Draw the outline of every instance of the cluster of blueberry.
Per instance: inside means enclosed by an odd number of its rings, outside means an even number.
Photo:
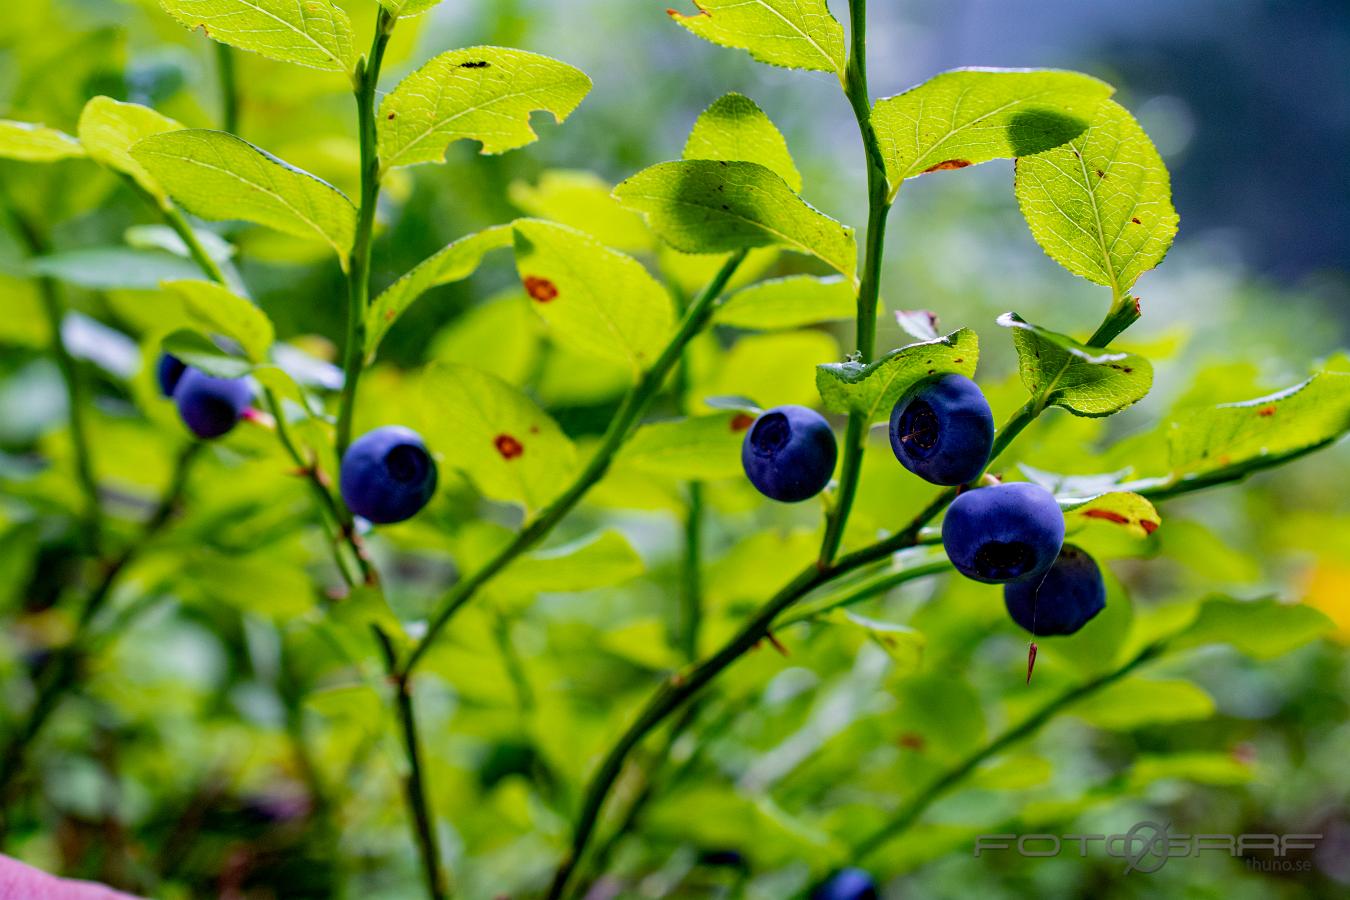
[[[340,469],[340,492],[350,511],[376,524],[390,524],[406,520],[417,514],[434,496],[438,478],[437,467],[419,434],[401,426],[385,426],[371,431],[353,442],[343,456]],[[171,354],[161,354],[156,372],[162,394],[173,399],[183,422],[193,434],[204,441],[226,435],[245,416],[253,399],[253,387],[248,379],[215,378],[189,366]]]
[[[951,504],[942,525],[942,541],[953,566],[964,575],[980,582],[1004,584],[1005,604],[1014,621],[1035,636],[1074,634],[1105,606],[1105,586],[1099,566],[1082,549],[1064,543],[1065,519],[1052,493],[1032,483],[1008,483],[962,491]],[[979,479],[990,460],[995,432],[991,410],[980,388],[970,379],[956,373],[920,380],[897,401],[890,418],[890,445],[904,468],[931,483],[948,486],[967,485]],[[824,416],[801,406],[783,406],[763,412],[749,429],[742,447],[742,462],[749,480],[762,494],[781,502],[798,502],[819,494],[831,479],[837,456],[836,438]]]

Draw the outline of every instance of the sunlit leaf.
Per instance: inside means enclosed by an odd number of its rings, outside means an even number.
[[[187,28],[198,30],[211,39],[276,60],[328,71],[351,72],[357,57],[351,23],[346,13],[330,0],[159,0],[161,7]]]
[[[792,328],[829,321],[854,319],[856,311],[856,291],[852,283],[841,277],[823,278],[801,275],[759,282],[732,295],[715,310],[714,321],[719,324],[748,329],[769,330]]]
[[[1151,364],[1137,355],[1088,347],[1070,338],[1030,324],[1013,312],[999,317],[999,324],[1012,329],[1019,360],[1019,370],[1024,386],[1040,404],[1059,406],[1077,415],[1093,417],[1111,415],[1137,402],[1145,396],[1152,387],[1153,371]]]
[[[843,28],[832,15],[825,0],[692,0],[699,11],[693,14],[685,14],[673,9],[668,11],[674,20],[693,33],[713,43],[728,47],[747,50],[757,61],[784,67],[832,72],[842,80],[846,62],[846,54]]]
[[[974,375],[979,355],[978,338],[972,330],[962,329],[939,339],[913,344],[893,351],[868,364],[854,362],[832,363],[816,366],[816,384],[826,409],[838,413],[860,413],[869,423],[888,417],[894,404],[909,387],[923,378],[940,373],[958,373],[970,377]]]
[[[590,234],[606,246],[626,252],[650,251],[654,241],[641,216],[620,206],[612,195],[612,185],[591,172],[568,170],[547,170],[534,185],[521,181],[513,182],[509,189],[509,196],[512,203],[528,215],[557,222]]]
[[[1161,517],[1154,506],[1146,498],[1131,492],[1115,491],[1084,499],[1060,499],[1060,504],[1065,513],[1066,523],[1070,529],[1080,528],[1092,522],[1106,523],[1123,529],[1135,537],[1146,537],[1156,531],[1161,523]]]
[[[710,415],[643,425],[623,449],[620,459],[625,465],[651,475],[680,480],[712,480],[735,477],[741,474],[740,450],[745,433],[754,418],[744,413],[735,412]]]
[[[389,168],[427,162],[441,162],[450,143],[464,139],[480,141],[483,154],[498,154],[526,145],[538,138],[530,126],[530,113],[539,110],[549,111],[561,123],[574,111],[591,88],[591,80],[578,69],[544,56],[517,50],[495,47],[475,47],[442,53],[403,80],[381,103],[378,118],[379,130],[378,147],[382,167]]]
[[[64,159],[86,156],[84,149],[76,138],[57,130],[32,123],[9,120],[0,120],[0,158],[11,159],[28,162],[49,162]]]
[[[571,592],[621,584],[641,574],[645,570],[642,560],[622,533],[611,529],[564,546],[523,556],[504,571],[494,583],[494,591],[500,594],[534,594],[544,592]]]
[[[186,312],[206,334],[223,336],[237,343],[249,359],[256,363],[265,361],[274,338],[273,326],[265,313],[253,303],[212,282],[196,280],[164,282],[164,288],[181,298]]]
[[[79,138],[91,158],[114,171],[130,176],[144,189],[162,201],[166,195],[163,189],[144,167],[133,158],[130,151],[133,145],[151,135],[184,129],[182,124],[147,107],[132,103],[124,103],[105,96],[99,96],[91,99],[84,107],[78,125]]]
[[[751,99],[733,92],[718,99],[700,115],[684,147],[683,158],[687,160],[699,159],[756,162],[779,174],[794,192],[801,192],[802,178],[792,158],[782,134],[763,111]]]

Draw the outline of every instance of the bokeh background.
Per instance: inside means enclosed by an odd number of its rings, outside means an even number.
[[[1165,664],[1173,688],[1118,699],[1127,708],[1060,720],[871,862],[892,896],[1343,896],[1350,887],[1350,659],[1350,449],[1343,445],[1250,483],[1168,505],[1165,528],[1139,547],[1102,541],[1124,606],[1220,593],[1314,603],[1339,624],[1338,636],[1264,662],[1216,649]],[[49,735],[9,851],[40,865],[164,896],[417,896],[417,874],[384,741],[361,723],[367,698],[314,700],[334,666],[316,639],[276,619],[311,609],[312,546],[295,533],[306,503],[256,438],[193,488],[205,516],[153,557],[121,604],[156,607],[96,663],[94,685]],[[1108,424],[1051,415],[1027,436],[1018,458],[1041,469],[1087,475],[1130,463],[1116,444],[1195,404],[1240,400],[1292,385],[1350,344],[1350,5],[1336,0],[1138,0],[1124,5],[1054,0],[872,0],[872,91],[887,96],[955,65],[1054,66],[1083,70],[1115,84],[1170,166],[1182,230],[1166,263],[1139,283],[1145,318],[1121,342],[1156,361],[1154,395]],[[847,857],[845,835],[1020,709],[1025,646],[986,589],[942,578],[876,600],[866,614],[916,627],[928,637],[922,660],[898,661],[847,629],[820,627],[791,642],[792,657],[759,652],[702,709],[695,747],[672,747],[680,772],[612,851],[596,896],[787,896]],[[580,779],[673,657],[663,633],[678,557],[679,523],[664,510],[633,511],[602,495],[562,536],[617,526],[640,551],[648,571],[634,582],[525,604],[506,597],[468,618],[421,693],[442,836],[466,897],[537,889],[562,845]],[[590,73],[596,89],[564,127],[536,116],[541,143],[497,159],[457,143],[446,161],[390,179],[375,254],[375,280],[387,283],[452,239],[530,210],[530,190],[549,169],[591,170],[610,183],[678,153],[698,112],[731,89],[753,97],[786,134],[814,206],[852,225],[866,218],[857,127],[830,76],[773,69],[695,39],[667,21],[667,0],[452,0],[398,32],[384,86],[441,49],[492,42],[554,55]],[[927,308],[983,337],[981,378],[1000,410],[1020,403],[1011,347],[992,320],[1005,309],[1080,338],[1096,327],[1108,298],[1058,268],[1036,247],[1013,201],[1011,164],[998,162],[908,182],[891,221],[883,298],[890,309]],[[44,615],[72,589],[70,494],[47,465],[63,461],[64,400],[14,235],[0,232],[0,611],[0,676],[11,715],[26,699],[25,655],[42,650]],[[0,22],[0,115],[73,130],[84,100],[101,93],[152,105],[192,126],[214,127],[220,117],[214,46],[174,25],[150,0],[45,0],[7,7]],[[517,333],[485,347],[472,312],[517,290],[508,264],[429,294],[390,334],[363,403],[368,422],[408,402],[405,373],[435,358],[511,367],[576,440],[601,432],[623,379]],[[141,340],[153,331],[154,306],[136,272],[67,260],[63,286],[76,310],[73,342],[95,382],[107,476],[134,490],[164,477],[176,436],[162,411],[145,415]],[[973,859],[968,838],[980,829],[1117,832],[1149,817],[1188,832],[1315,832],[1327,835],[1304,872],[1267,874],[1217,854],[1122,879],[1116,859]],[[350,100],[338,78],[238,54],[242,136],[353,193],[357,154]],[[256,229],[227,229],[239,270],[283,337],[324,358],[340,339],[346,291],[336,267],[313,246]],[[759,511],[740,485],[725,484],[708,541],[711,632],[734,621],[810,551],[811,516]],[[134,195],[84,162],[42,168],[0,163],[5,194],[44,217],[57,255],[103,250],[149,218]],[[452,491],[428,522],[380,544],[400,613],[415,620],[472,549],[474,515],[511,519]],[[747,393],[765,405],[812,400],[810,365],[841,357],[847,327],[786,335],[803,353],[800,379],[763,367],[772,354],[752,348],[708,371],[705,393]],[[860,527],[893,525],[917,489],[893,484],[880,443],[865,477]],[[1047,694],[1091,662],[1046,648],[1038,677]],[[365,39],[374,3],[344,2]],[[266,610],[259,598],[286,595],[296,606]],[[908,341],[888,325],[883,346]]]

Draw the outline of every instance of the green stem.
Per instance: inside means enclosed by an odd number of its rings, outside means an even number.
[[[360,155],[360,200],[353,248],[347,262],[348,302],[347,328],[343,367],[345,379],[340,399],[336,445],[339,459],[350,443],[357,390],[365,358],[366,315],[369,304],[372,244],[380,187],[381,170],[378,155],[376,124],[376,90],[384,54],[396,20],[382,6],[378,13],[374,37],[368,57],[358,65],[355,80],[355,99],[357,108]]]
[[[170,483],[156,509],[144,525],[139,539],[106,564],[103,576],[78,613],[74,635],[69,642],[57,651],[51,662],[38,673],[37,695],[25,719],[10,737],[0,755],[0,811],[10,808],[15,781],[22,770],[27,751],[78,676],[80,660],[94,620],[112,594],[119,577],[139,556],[168,523],[182,498],[192,466],[203,445],[193,441],[179,456]],[[3,840],[6,823],[0,818],[0,844]]]
[[[887,221],[892,202],[883,156],[871,119],[871,105],[866,62],[866,0],[850,0],[851,44],[843,88],[856,118],[866,155],[869,208],[863,265],[857,298],[856,349],[860,362],[870,362],[874,355],[881,276]],[[849,414],[838,486],[833,508],[827,518],[819,559],[820,565],[829,565],[838,553],[858,487],[862,458],[870,425],[863,414],[855,412]]]
[[[86,417],[86,387],[76,362],[65,343],[62,328],[65,317],[65,307],[61,300],[56,283],[50,277],[40,276],[37,281],[44,312],[51,334],[51,350],[62,376],[67,398],[67,417],[73,451],[76,476],[85,496],[85,543],[91,555],[97,555],[101,544],[103,520],[101,498],[94,467]],[[11,204],[7,204],[15,227],[33,257],[44,256],[50,249],[45,238],[35,224]]]
[[[1118,681],[1143,664],[1161,654],[1164,645],[1153,644],[1119,667],[1062,694],[1044,705],[1031,715],[970,754],[930,783],[900,810],[895,817],[864,839],[852,856],[860,862],[912,826],[930,805],[960,783],[983,763],[1018,742],[1032,735],[1064,709]]]
[[[688,486],[688,503],[685,516],[684,549],[682,564],[681,612],[678,633],[681,648],[687,661],[697,660],[700,634],[702,626],[702,579],[701,575],[703,531],[703,485],[699,482],[691,482]]]
[[[233,52],[228,45],[216,42],[217,79],[220,93],[221,113],[221,125],[223,130],[232,134],[238,134],[240,103]]]
[[[410,674],[454,615],[479,589],[519,556],[533,547],[552,530],[605,474],[622,444],[660,391],[668,376],[679,360],[686,344],[706,325],[720,296],[746,254],[744,250],[731,257],[705,289],[691,304],[675,334],[660,356],[620,405],[598,447],[583,470],[563,492],[485,565],[457,583],[440,603],[425,632],[402,667],[401,672]]]
[[[1087,342],[1088,347],[1105,347],[1141,317],[1141,312],[1138,299],[1128,295],[1114,294],[1112,306],[1107,316]]]
[[[933,575],[944,574],[953,568],[947,559],[939,559],[901,570],[883,572],[865,579],[845,590],[807,609],[799,609],[775,622],[774,627],[780,630],[799,623],[815,621],[833,611],[862,602],[908,582]]]

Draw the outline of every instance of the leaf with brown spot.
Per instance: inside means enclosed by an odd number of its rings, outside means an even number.
[[[1075,531],[1095,522],[1122,529],[1136,538],[1144,538],[1153,533],[1161,523],[1161,518],[1153,504],[1141,495],[1127,491],[1112,491],[1083,499],[1059,498],[1060,507],[1064,510],[1067,529]]]

